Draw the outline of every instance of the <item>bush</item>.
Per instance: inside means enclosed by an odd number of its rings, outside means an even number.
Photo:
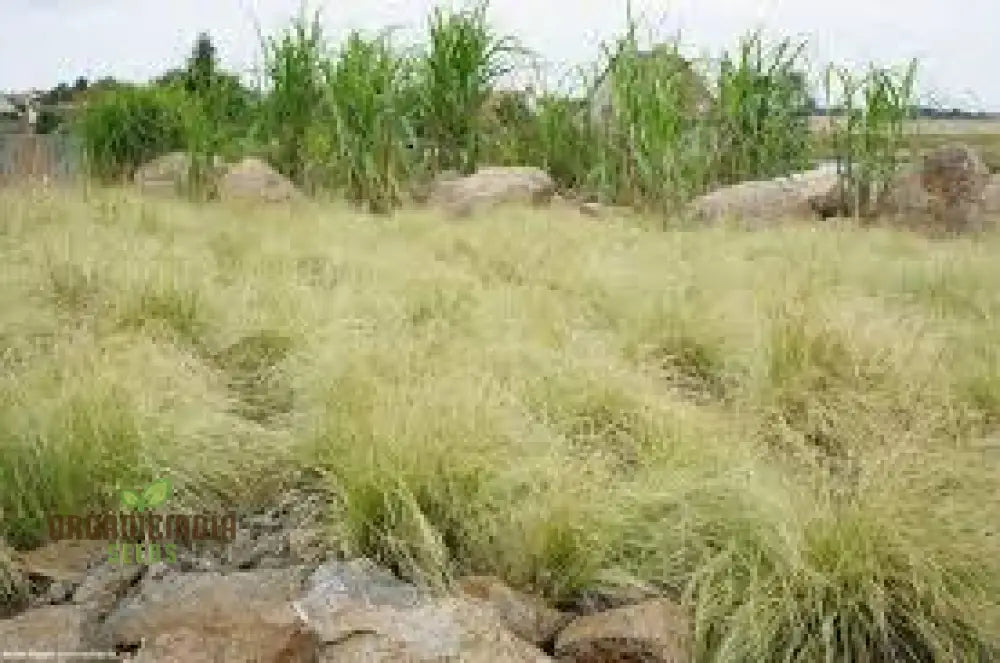
[[[118,181],[131,178],[139,167],[154,158],[168,152],[185,148],[187,142],[183,112],[185,94],[177,89],[146,86],[124,86],[116,89],[97,93],[89,98],[78,120],[77,129],[82,137],[85,153],[92,175],[103,181]]]

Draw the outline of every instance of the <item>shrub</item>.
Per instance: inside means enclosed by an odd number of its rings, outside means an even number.
[[[142,86],[124,86],[91,96],[78,119],[77,129],[81,135],[86,157],[92,174],[102,181],[120,181],[131,177],[138,167],[152,159],[167,152],[186,147],[185,124],[182,111],[184,103],[184,94],[177,89]]]

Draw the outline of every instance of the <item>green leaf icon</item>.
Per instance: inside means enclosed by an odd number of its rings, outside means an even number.
[[[126,489],[121,491],[121,501],[126,510],[132,510],[141,511],[143,507],[142,498],[138,492],[137,492]]]
[[[153,508],[162,505],[170,496],[172,487],[169,479],[164,478],[158,480],[145,489],[142,498],[147,508]]]

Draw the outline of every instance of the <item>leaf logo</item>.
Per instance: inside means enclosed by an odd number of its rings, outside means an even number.
[[[141,491],[123,490],[121,494],[121,500],[123,507],[127,510],[141,512],[150,510],[163,504],[169,499],[172,491],[172,485],[169,479],[165,478],[156,481]]]

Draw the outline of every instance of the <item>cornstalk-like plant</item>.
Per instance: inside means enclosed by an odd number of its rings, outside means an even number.
[[[268,140],[272,160],[279,171],[298,183],[303,183],[307,167],[307,146],[312,127],[319,119],[316,115],[317,109],[322,107],[326,91],[324,71],[326,45],[318,11],[310,22],[303,11],[279,37],[271,37],[264,40],[266,78],[269,89],[262,105],[261,131]]]
[[[914,92],[917,66],[915,59],[900,71],[887,68],[871,67],[865,76],[859,77],[845,67],[828,67],[825,86],[828,103],[836,96],[842,104],[842,122],[832,122],[832,145],[845,188],[844,195],[856,216],[865,216],[874,212],[874,206],[883,198],[896,171],[906,144],[905,136],[906,122],[914,117],[915,101]]]
[[[452,169],[465,173],[474,172],[481,158],[483,124],[482,111],[497,82],[514,69],[514,57],[525,52],[512,37],[497,35],[487,20],[488,1],[481,1],[464,11],[446,12],[439,8],[433,10],[428,20],[429,46],[421,66],[421,88],[422,94],[419,128],[419,136],[431,149],[432,166],[433,170]]]
[[[804,167],[808,162],[810,142],[808,122],[808,113],[811,103],[801,59],[806,44],[783,40],[768,52],[759,32],[742,37],[737,58],[725,53],[720,63],[717,90],[715,121],[719,137],[717,148],[718,164],[717,181],[726,184],[752,179],[775,177]]]
[[[338,58],[326,64],[327,91],[326,108],[329,112],[330,131],[328,145],[332,150],[330,157],[335,170],[331,175],[336,185],[344,188],[350,201],[367,204],[371,212],[388,213],[401,203],[403,190],[411,171],[411,155],[407,147],[414,138],[405,106],[413,100],[407,61],[394,53],[388,33],[372,40],[352,32]]]

